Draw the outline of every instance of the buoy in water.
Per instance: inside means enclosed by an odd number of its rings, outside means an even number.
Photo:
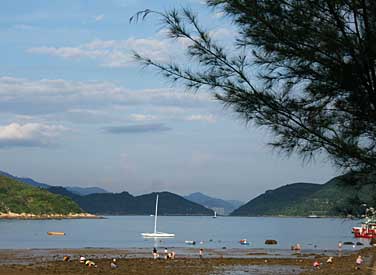
[[[57,232],[51,231],[46,233],[49,235],[54,236],[63,236],[66,234],[63,232]]]

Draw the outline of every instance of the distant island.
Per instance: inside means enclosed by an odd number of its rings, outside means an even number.
[[[79,206],[79,205],[70,199],[60,195],[50,193],[46,190],[26,184],[6,176],[0,174],[0,219],[40,219],[75,218],[96,218],[96,216],[85,212]]]
[[[360,189],[357,185],[357,178],[352,174],[347,174],[342,176],[336,177],[324,184],[300,183],[289,184],[273,190],[269,190],[235,210],[229,215],[234,216],[315,216],[322,217],[352,215],[358,215],[362,203],[369,201],[372,205],[374,201],[375,188],[372,183],[366,184]]]

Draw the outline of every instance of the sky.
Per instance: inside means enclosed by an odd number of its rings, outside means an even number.
[[[19,176],[26,177],[52,185],[69,186],[98,186],[112,192],[127,191],[134,195],[158,191],[168,191],[183,195],[199,191],[212,196],[247,201],[270,189],[296,182],[322,183],[341,173],[326,160],[324,156],[317,156],[314,161],[305,164],[299,156],[286,157],[272,150],[267,144],[273,138],[266,130],[247,125],[228,109],[215,100],[211,91],[203,90],[196,93],[187,91],[181,86],[172,84],[150,68],[142,68],[132,57],[132,52],[136,51],[157,61],[166,62],[177,59],[189,61],[183,55],[185,41],[172,41],[165,37],[166,32],[157,17],[151,16],[144,21],[130,24],[128,19],[137,12],[146,9],[164,11],[174,8],[189,8],[197,13],[201,22],[219,42],[228,47],[237,30],[221,11],[208,8],[202,0],[35,0],[31,1],[3,0],[0,12],[0,120],[0,170]]]

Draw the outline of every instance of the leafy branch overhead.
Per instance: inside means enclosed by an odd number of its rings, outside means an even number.
[[[144,65],[155,67],[165,76],[175,82],[180,82],[190,89],[210,88],[217,99],[237,113],[246,121],[261,126],[265,126],[273,132],[274,138],[270,144],[284,152],[291,153],[295,152],[305,157],[309,157],[318,152],[325,152],[338,167],[364,171],[375,170],[376,160],[376,1],[369,0],[208,0],[207,5],[221,10],[232,20],[238,31],[238,35],[231,52],[215,41],[208,30],[201,26],[195,14],[188,9],[172,10],[163,13],[149,10],[142,11],[132,17],[131,21],[143,20],[149,15],[157,15],[162,21],[162,25],[168,29],[168,36],[173,39],[184,39],[189,42],[185,50],[190,59],[189,66],[181,62],[165,64],[135,53],[135,58]]]

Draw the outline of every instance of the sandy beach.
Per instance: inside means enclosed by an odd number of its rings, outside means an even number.
[[[87,249],[42,249],[0,250],[0,274],[8,275],[71,274],[177,274],[189,275],[198,274],[227,275],[234,274],[238,275],[247,274],[300,274],[304,275],[315,274],[372,274],[376,271],[374,267],[376,248],[365,248],[355,253],[345,253],[340,257],[335,255],[332,264],[327,264],[326,261],[331,253],[309,253],[295,254],[291,253],[287,256],[279,256],[272,253],[242,249],[225,251],[219,250],[205,250],[203,259],[198,258],[198,248],[173,249],[178,252],[175,260],[164,260],[164,251],[160,250],[160,259],[152,259],[151,252],[146,249],[128,249],[124,250],[112,249],[99,249],[89,248]],[[90,258],[97,264],[96,268],[79,263],[80,254]],[[363,255],[364,261],[359,270],[356,269],[355,261],[358,255]],[[117,258],[118,269],[110,269],[111,258]],[[316,260],[322,263],[320,269],[314,271],[312,264]],[[67,262],[62,261],[65,255],[69,255],[71,260]]]

